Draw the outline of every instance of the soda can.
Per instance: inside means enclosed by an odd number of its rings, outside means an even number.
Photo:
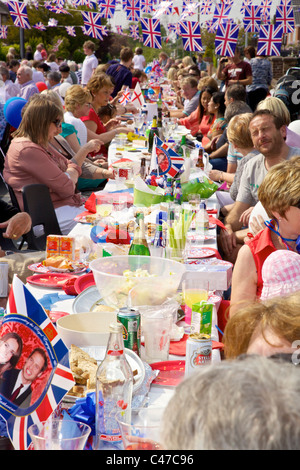
[[[210,335],[202,334],[191,334],[187,340],[186,345],[186,350],[185,373],[185,377],[189,376],[193,373],[198,370],[198,367],[211,363],[212,351],[212,341]]]
[[[0,297],[7,297],[8,293],[8,268],[9,270],[8,262],[4,261],[1,261],[0,264]]]
[[[141,319],[140,312],[136,309],[124,307],[119,309],[117,316],[117,321],[123,324],[123,335],[124,347],[133,351],[140,357],[141,343]]]

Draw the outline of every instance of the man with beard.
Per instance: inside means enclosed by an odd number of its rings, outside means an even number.
[[[285,141],[286,137],[286,126],[278,116],[276,116],[268,110],[264,109],[254,113],[249,126],[254,148],[260,152],[260,153],[247,162],[244,168],[240,183],[238,194],[234,206],[226,218],[225,223],[226,230],[221,230],[219,238],[219,247],[223,254],[224,259],[235,262],[238,251],[243,244],[247,233],[247,229],[243,229],[243,221],[242,214],[248,209],[255,206],[258,201],[257,192],[259,187],[270,168],[284,160],[287,160],[296,155],[300,155],[300,149],[288,146]]]

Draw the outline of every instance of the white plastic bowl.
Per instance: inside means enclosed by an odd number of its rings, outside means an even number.
[[[116,312],[88,312],[84,313],[79,313],[68,315],[57,320],[56,324],[58,333],[67,347],[70,348],[72,344],[73,344],[79,347],[98,346],[106,346],[109,335],[109,324],[116,321],[117,317]]]
[[[123,255],[101,258],[99,258],[90,262],[90,267],[94,275],[96,285],[101,297],[107,305],[116,308],[127,306],[128,302],[128,293],[133,287],[142,282],[144,287],[146,282],[153,297],[158,294],[160,299],[173,297],[176,293],[186,269],[185,265],[173,260],[158,257],[146,256]],[[142,270],[151,276],[132,277],[128,278],[124,275],[124,271],[130,271],[135,274],[137,270]]]

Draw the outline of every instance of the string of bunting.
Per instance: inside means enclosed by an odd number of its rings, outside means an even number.
[[[276,2],[271,0],[259,0],[254,4],[255,0],[242,0],[240,10],[243,17],[240,24],[235,23],[232,16],[233,0],[203,0],[199,2],[192,0],[183,0],[181,13],[172,0],[165,0],[161,2],[157,0],[72,0],[68,2],[64,0],[57,0],[40,2],[33,0],[21,2],[13,0],[0,0],[8,6],[9,12],[15,26],[25,29],[34,28],[43,31],[50,27],[64,28],[71,37],[76,37],[76,28],[81,28],[83,33],[90,37],[101,40],[108,34],[107,26],[101,24],[102,17],[108,20],[114,18],[117,6],[121,5],[126,14],[126,20],[138,24],[129,26],[129,34],[133,39],[142,41],[145,47],[161,49],[161,19],[164,14],[172,20],[167,24],[168,34],[166,41],[181,38],[184,50],[189,51],[203,51],[201,39],[201,27],[206,28],[208,32],[215,33],[215,48],[218,55],[233,56],[236,48],[239,29],[243,26],[245,32],[255,33],[258,37],[258,50],[271,55],[280,55],[283,34],[290,33],[295,30],[295,23],[293,7],[290,0],[277,0],[278,4],[275,13],[275,24],[271,24],[271,6]],[[26,9],[29,4],[34,6],[38,9],[42,6],[53,13],[68,15],[72,18],[72,12],[80,6],[88,8],[94,11],[81,11],[83,21],[83,25],[71,25],[67,26],[59,25],[58,19],[50,18],[46,26],[40,21],[34,25],[30,25]],[[0,39],[7,39],[8,26],[3,24],[0,28]],[[113,28],[117,34],[127,35],[120,24]],[[195,15],[199,21],[187,20]],[[151,14],[151,18],[142,16]]]

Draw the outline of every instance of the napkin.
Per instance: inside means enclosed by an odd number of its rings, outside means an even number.
[[[186,342],[189,336],[188,334],[185,334],[181,340],[180,341],[172,342],[171,340],[170,345],[169,354],[184,356],[186,355]],[[222,349],[224,345],[223,344],[223,343],[212,340],[212,349]]]
[[[215,224],[222,228],[222,229],[226,230],[226,228],[224,224],[218,219],[214,217],[211,215],[209,215],[209,221],[210,223]]]
[[[95,193],[92,193],[85,203],[84,207],[90,212],[92,213],[96,213],[97,212],[96,205],[96,197]]]

